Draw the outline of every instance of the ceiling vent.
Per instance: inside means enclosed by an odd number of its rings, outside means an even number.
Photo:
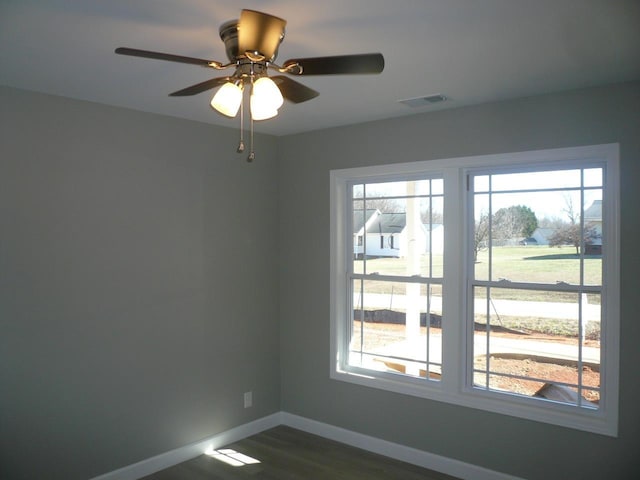
[[[445,101],[448,98],[444,95],[440,94],[435,94],[426,96],[407,99],[398,101],[403,104],[411,108],[417,108],[427,106]]]

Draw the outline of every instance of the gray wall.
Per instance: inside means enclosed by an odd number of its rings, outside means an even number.
[[[252,166],[235,154],[237,131],[175,119],[0,87],[0,477],[8,479],[87,479],[195,441],[280,410],[277,260],[277,193],[276,138],[258,136],[258,159]],[[242,393],[253,389],[255,407],[243,410]]]
[[[198,440],[280,409],[399,443],[531,479],[622,478],[633,468],[640,471],[636,445],[640,429],[638,366],[640,362],[640,322],[636,322],[634,299],[638,291],[640,206],[640,84],[636,83],[466,108],[280,138],[259,136],[259,160],[250,166],[233,153],[238,132],[192,122],[3,88],[0,96],[0,478],[86,479]],[[615,439],[329,380],[328,171],[334,168],[613,142],[622,144],[622,315],[620,435]],[[242,392],[253,389],[256,406],[242,409]]]
[[[359,432],[530,479],[611,479],[636,478],[630,472],[640,472],[640,459],[637,448],[640,431],[640,384],[638,378],[640,331],[636,305],[639,283],[640,193],[640,83],[633,83],[483,105],[291,136],[281,139],[279,156],[281,273],[280,278],[282,410]],[[621,143],[621,213],[622,217],[620,419],[619,438],[607,437],[329,380],[329,170],[348,167],[606,143]]]

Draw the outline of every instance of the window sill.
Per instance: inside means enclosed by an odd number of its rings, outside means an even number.
[[[589,409],[538,398],[530,398],[514,394],[485,391],[475,388],[461,388],[448,390],[446,385],[438,381],[427,381],[395,374],[374,376],[370,370],[354,368],[349,370],[334,369],[330,374],[331,379],[367,387],[426,399],[510,416],[609,436],[617,437],[617,429],[616,422],[609,418],[600,410]]]

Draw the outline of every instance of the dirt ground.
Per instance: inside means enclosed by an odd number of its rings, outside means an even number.
[[[540,362],[530,359],[507,359],[494,357],[490,359],[492,371],[514,375],[529,375],[546,379],[550,382],[577,383],[577,368],[553,363]],[[490,379],[490,387],[530,396],[534,395],[544,384],[544,382],[534,382],[513,378],[496,376]],[[600,379],[599,372],[593,370],[586,365],[582,370],[582,381],[584,386],[599,387]],[[590,390],[583,390],[582,395],[587,400],[597,404],[599,400],[599,392]],[[484,361],[477,361],[476,366],[482,368]]]
[[[578,376],[577,367],[559,363],[540,362],[532,358],[502,358],[494,356],[490,359],[492,371],[511,375],[535,377],[544,379],[548,382],[577,383]],[[398,342],[404,334],[404,326],[391,324],[366,324],[365,330],[369,348],[374,347],[375,342],[387,343],[394,340]],[[542,387],[544,383],[499,376],[490,376],[490,387],[530,396],[534,394]],[[531,333],[524,336],[533,341],[544,341],[577,345],[578,338],[557,336],[537,333]],[[588,366],[583,366],[582,371],[582,381],[584,386],[597,388],[600,384],[600,373]],[[583,390],[582,394],[585,399],[597,404],[599,400],[599,394],[597,390]],[[514,333],[507,331],[495,331],[492,335],[523,340],[522,334]],[[475,367],[481,369],[485,367],[485,358],[477,358]],[[586,340],[585,346],[599,347],[599,342],[594,340]],[[441,334],[441,329],[430,327],[430,333],[436,335]],[[486,379],[485,374],[479,374],[477,383],[483,383]],[[422,327],[422,334],[426,334],[426,329]],[[359,325],[354,334],[358,335]]]
[[[533,376],[551,381],[566,383],[577,383],[578,376],[577,367],[559,363],[540,362],[533,359],[513,359],[492,357],[490,361],[492,371],[514,375]],[[532,395],[543,386],[544,382],[535,382],[505,377],[495,377],[490,380],[490,387],[502,389],[525,395]],[[578,338],[557,336],[536,333],[525,335],[530,340],[578,345]],[[587,387],[600,387],[600,372],[588,366],[582,366],[582,384]],[[597,404],[599,400],[599,391],[589,390],[583,390],[582,394],[584,399]],[[512,334],[505,332],[497,332],[492,335],[522,339],[522,335]],[[600,342],[593,340],[586,340],[584,346],[598,347]],[[480,367],[484,367],[484,360],[480,360],[475,363]]]

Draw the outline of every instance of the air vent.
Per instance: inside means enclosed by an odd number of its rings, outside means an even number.
[[[411,108],[415,108],[427,106],[445,101],[448,98],[444,95],[440,94],[435,94],[431,95],[401,100],[399,102]]]

